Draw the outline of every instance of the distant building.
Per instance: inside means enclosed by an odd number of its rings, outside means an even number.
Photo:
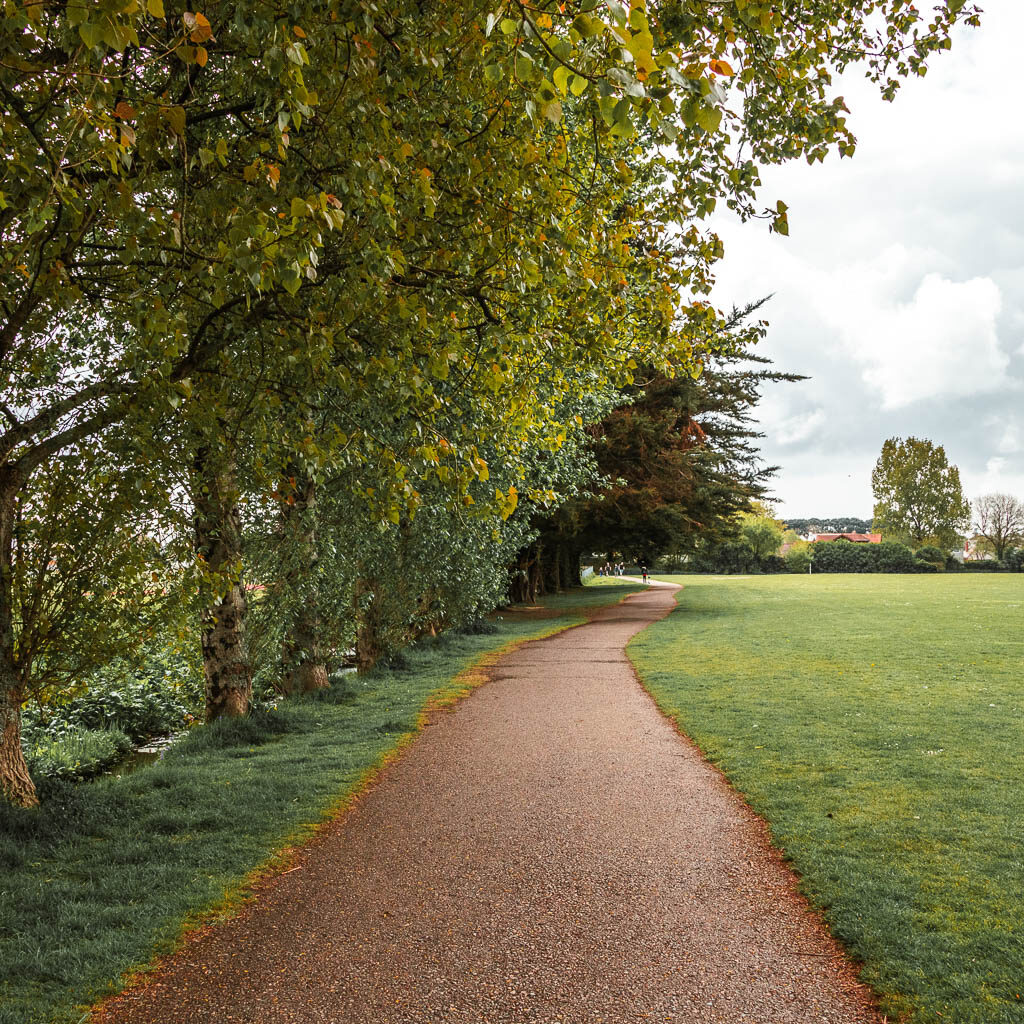
[[[835,541],[843,539],[855,543],[862,543],[877,544],[881,543],[882,537],[882,533],[851,533],[821,533],[812,535],[809,539],[815,542],[822,542]]]

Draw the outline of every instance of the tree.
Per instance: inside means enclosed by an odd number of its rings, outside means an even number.
[[[1024,504],[1012,496],[1004,493],[991,493],[977,498],[974,503],[974,528],[977,534],[985,540],[999,561],[1004,561],[1007,551],[1019,545],[1024,535]]]
[[[949,464],[943,447],[928,440],[911,437],[906,439],[891,438],[886,441],[872,474],[872,487],[875,500],[874,525],[877,530],[908,538],[917,546],[930,539],[946,547],[954,545],[959,534],[970,525],[971,509],[962,492],[958,468]]]
[[[620,552],[627,557],[653,560],[661,554],[683,555],[739,534],[741,514],[752,511],[775,469],[762,463],[755,443],[761,436],[749,422],[765,382],[801,379],[766,368],[767,360],[756,355],[753,347],[764,331],[764,321],[746,322],[763,303],[757,302],[732,311],[725,321],[725,330],[699,376],[638,371],[643,381],[624,388],[620,403],[593,429],[592,449],[603,484],[572,506],[577,550]]]
[[[741,535],[750,547],[759,563],[771,556],[777,554],[782,542],[783,530],[778,521],[763,512],[755,510],[742,516]]]

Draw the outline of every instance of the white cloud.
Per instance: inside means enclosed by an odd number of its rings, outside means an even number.
[[[1020,426],[1016,419],[1012,419],[1010,422],[1006,423],[1001,436],[997,444],[997,451],[1004,455],[1009,455],[1018,453],[1022,451],[1022,442]]]
[[[763,314],[772,323],[761,351],[781,369],[810,376],[803,383],[768,385],[758,413],[766,462],[782,466],[775,486],[784,512],[793,515],[832,514],[871,515],[870,471],[886,437],[916,435],[945,445],[971,494],[1000,489],[1024,498],[1024,416],[1019,415],[1024,379],[1024,129],[1017,107],[1024,90],[1024,65],[1015,54],[1024,31],[1024,2],[987,5],[980,30],[958,32],[951,53],[938,56],[925,79],[908,82],[893,104],[881,103],[872,87],[851,74],[835,84],[852,110],[851,125],[860,140],[855,158],[813,166],[797,163],[766,171],[761,196],[767,206],[780,197],[789,204],[790,237],[767,234],[762,223],[742,225],[724,215],[714,223],[727,246],[714,296],[721,307],[775,293]]]
[[[1003,304],[998,286],[987,277],[961,282],[954,282],[936,274],[925,275],[910,302],[851,311],[852,323],[843,330],[847,343],[869,363],[861,375],[867,384],[879,391],[884,409],[897,409],[923,399],[936,400],[950,395],[965,396],[997,391],[1007,385],[1006,372],[1010,358],[1000,348],[996,322]]]
[[[786,418],[774,425],[774,439],[781,445],[791,445],[808,439],[816,435],[825,422],[825,411],[819,408],[809,412],[796,414]]]

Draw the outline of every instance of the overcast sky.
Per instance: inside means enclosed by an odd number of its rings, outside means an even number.
[[[871,470],[887,436],[922,436],[942,445],[959,471],[968,498],[999,489],[1024,499],[1024,65],[1017,52],[1024,35],[1024,1],[989,0],[981,29],[959,31],[952,50],[935,58],[925,79],[906,83],[892,105],[880,101],[869,82],[850,75],[836,90],[846,97],[859,146],[854,158],[776,168],[765,176],[764,205],[782,197],[789,205],[790,237],[770,236],[764,223],[721,218],[715,225],[727,245],[714,298],[725,307],[774,292],[764,314],[772,326],[761,350],[781,369],[807,374],[812,380],[768,388],[761,405],[764,456],[782,467],[774,486],[782,516],[872,515]]]

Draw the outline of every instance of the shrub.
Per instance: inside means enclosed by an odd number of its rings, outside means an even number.
[[[1006,567],[1003,563],[993,559],[987,559],[983,560],[965,560],[962,567],[965,571],[974,572],[996,572],[1005,571]]]
[[[1009,571],[1018,572],[1024,571],[1024,548],[1018,548],[1008,551],[1005,558],[1006,567]]]
[[[915,572],[915,556],[911,549],[902,543],[889,541],[875,545],[873,554],[876,567],[875,571],[888,573]]]
[[[946,553],[936,546],[927,545],[920,548],[915,552],[915,559],[940,565],[944,565],[946,560]]]
[[[499,630],[499,626],[495,623],[481,616],[478,616],[469,620],[462,625],[458,631],[465,635],[491,635],[496,634]]]
[[[811,552],[805,548],[790,550],[785,557],[786,570],[791,573],[806,573],[812,562]]]
[[[87,691],[64,704],[26,710],[25,723],[30,732],[41,730],[52,736],[60,736],[69,731],[116,729],[126,733],[134,743],[178,731],[192,723],[202,704],[202,690],[191,677],[188,666],[171,654],[164,660],[151,662],[139,672],[120,662],[111,663],[90,679]]]
[[[915,571],[921,573],[937,573],[943,571],[945,567],[934,562],[921,559],[917,559],[915,563]]]
[[[778,555],[770,555],[762,559],[761,566],[762,570],[768,574],[776,574],[786,572],[788,568],[786,560]]]
[[[858,544],[847,541],[832,541],[813,544],[813,568],[815,572],[840,573],[860,573],[873,571],[875,567],[875,560],[871,552],[866,549],[874,545]]]

